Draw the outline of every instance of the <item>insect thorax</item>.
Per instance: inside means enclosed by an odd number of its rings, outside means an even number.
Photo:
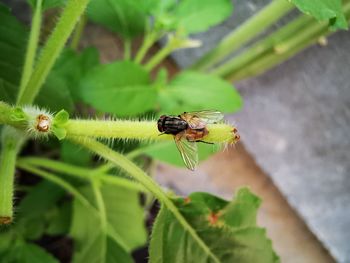
[[[161,127],[164,133],[168,134],[172,134],[175,135],[187,129],[188,127],[188,126],[187,122],[178,117],[166,117],[161,120]]]

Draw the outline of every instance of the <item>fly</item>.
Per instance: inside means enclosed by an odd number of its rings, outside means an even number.
[[[198,163],[198,157],[197,146],[196,142],[205,142],[202,140],[209,132],[206,126],[209,124],[216,123],[222,120],[224,116],[221,112],[212,110],[205,110],[203,111],[189,112],[185,112],[179,116],[162,115],[157,122],[159,131],[164,134],[172,134],[176,145],[187,168],[193,171]]]

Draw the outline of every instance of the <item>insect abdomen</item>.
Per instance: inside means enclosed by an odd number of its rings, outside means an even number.
[[[162,120],[162,126],[163,132],[167,134],[171,134],[175,135],[187,129],[188,127],[188,126],[187,122],[179,118],[175,117],[167,117]]]

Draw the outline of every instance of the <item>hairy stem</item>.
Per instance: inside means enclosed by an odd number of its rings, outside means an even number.
[[[112,121],[102,120],[68,120],[68,122],[64,124],[64,130],[68,136],[92,137],[97,138],[111,138],[145,140],[173,140],[173,136],[168,134],[161,134],[158,130],[156,121],[136,121],[116,120]],[[203,139],[203,141],[211,143],[235,143],[238,139],[236,133],[236,128],[228,124],[222,123],[218,123],[216,124],[208,124],[206,127],[209,133]],[[5,116],[14,108],[10,108],[7,104],[0,102],[0,124],[16,125],[18,126],[23,125],[22,122],[16,122]],[[23,114],[27,114],[28,119],[36,120],[37,116],[31,116],[32,112],[29,110]],[[24,125],[23,129],[26,131],[26,126]]]
[[[173,140],[173,135],[163,135],[158,131],[156,122],[152,121],[125,121],[121,120],[111,121],[78,120],[70,120],[66,126],[67,135],[76,136],[84,136],[100,138],[115,138],[126,139],[149,140]],[[233,134],[234,127],[227,124],[211,124],[206,126],[209,132],[209,134],[202,139],[207,142],[218,143],[234,142],[234,132]]]
[[[92,139],[86,139],[78,137],[70,137],[71,140],[76,143],[83,146],[119,167],[126,171],[127,173],[141,183],[146,188],[164,205],[170,210],[178,221],[183,227],[196,241],[208,255],[210,255],[214,262],[220,262],[217,258],[206,245],[203,241],[185,219],[169,197],[163,191],[159,185],[141,169],[125,157],[122,155],[112,150],[106,146]]]
[[[38,62],[24,90],[18,100],[19,105],[31,104],[33,102],[41,87],[45,81],[49,73],[73,30],[76,24],[83,13],[89,1],[90,0],[68,0],[65,8],[57,24],[48,40],[44,46]]]
[[[0,157],[0,224],[8,224],[12,222],[13,218],[13,207],[14,185],[15,164],[16,160],[17,154],[22,144],[23,140],[23,136],[20,136],[17,130],[9,126],[3,128],[1,145],[2,147]]]
[[[37,0],[36,3],[34,13],[32,19],[31,28],[27,47],[21,79],[20,81],[19,92],[17,95],[17,104],[21,98],[25,88],[32,73],[36,55],[37,51],[38,44],[40,36],[40,32],[42,19],[42,0]]]
[[[231,33],[224,38],[218,45],[207,53],[190,67],[191,69],[203,71],[211,67],[221,60],[226,56],[231,53],[237,50],[250,40],[252,39],[278,20],[287,13],[291,11],[294,7],[292,4],[285,0],[274,0],[259,12],[252,17],[241,25]]]

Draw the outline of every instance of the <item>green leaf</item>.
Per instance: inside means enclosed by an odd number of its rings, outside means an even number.
[[[63,197],[65,192],[60,188],[54,184],[50,182],[46,181],[42,181],[33,187],[30,191],[22,200],[18,208],[18,220],[16,225],[16,229],[20,232],[23,237],[31,239],[36,239],[40,237],[43,233],[44,229],[44,215],[59,199]],[[32,227],[28,227],[29,224]]]
[[[35,104],[37,104],[53,111],[57,111],[63,108],[69,112],[72,112],[74,105],[68,88],[64,79],[53,71],[49,75],[42,89],[35,100]]]
[[[47,218],[48,224],[45,233],[51,235],[63,235],[69,232],[70,225],[71,219],[72,202],[70,201],[68,202],[64,202],[61,206],[57,206],[52,209],[51,213],[48,214],[46,220]]]
[[[19,84],[28,37],[28,33],[24,26],[17,21],[15,17],[11,15],[7,8],[0,4],[1,8],[0,9],[0,45],[0,100],[10,103],[15,103],[17,93]],[[48,77],[41,91],[35,101],[35,104],[39,105],[54,111],[64,108],[68,111],[72,111],[73,107],[73,102],[70,96],[70,93],[63,79],[53,71],[52,71]]]
[[[145,244],[147,235],[144,224],[144,212],[139,203],[139,197],[137,192],[123,188],[119,188],[113,185],[102,185],[101,190],[106,212],[108,230],[105,234],[101,228],[101,221],[99,215],[95,212],[98,210],[92,210],[82,205],[76,200],[74,201],[73,212],[73,218],[70,232],[75,241],[75,249],[74,262],[87,262],[86,259],[89,259],[88,262],[107,262],[109,261],[100,261],[105,258],[114,257],[119,258],[118,262],[132,262],[131,256],[128,253],[132,250]],[[82,191],[86,197],[92,204],[96,203],[91,188],[83,188]]]
[[[150,262],[155,263],[168,262],[166,263],[179,262],[214,262],[229,263],[233,262],[248,263],[254,262],[263,263],[278,262],[279,260],[272,248],[271,242],[266,236],[265,230],[256,226],[255,221],[256,213],[260,199],[254,195],[247,189],[242,189],[238,191],[236,198],[232,202],[228,202],[222,199],[206,193],[193,193],[187,199],[179,198],[174,200],[176,205],[186,220],[204,243],[207,249],[205,249],[183,228],[175,218],[172,213],[163,206],[157,218],[153,228],[150,246]]]
[[[117,114],[119,116],[130,116],[143,113],[154,108],[157,96],[157,92],[155,88],[150,85],[150,79],[149,75],[141,66],[129,61],[119,61],[110,64],[98,66],[91,70],[80,83],[81,93],[85,102],[93,106],[100,111]]]
[[[170,114],[178,114],[185,111],[192,111],[208,109],[218,110],[222,112],[234,112],[238,110],[242,107],[242,99],[237,90],[229,83],[217,77],[199,73],[187,71],[188,72],[183,72],[176,76],[169,84],[167,88],[161,90],[159,96],[159,103],[163,112]]]
[[[39,246],[32,243],[24,243],[24,244],[17,248],[16,250],[17,254],[16,258],[18,263],[34,263],[32,262],[39,263],[58,263],[60,262],[49,253]]]
[[[65,125],[66,125],[69,119],[69,115],[65,110],[61,110],[54,116],[53,123],[52,128],[51,128],[54,135],[60,140],[64,139],[66,135]]]
[[[43,0],[42,3],[42,11],[46,11],[46,10],[59,7],[63,7],[66,2],[66,0]],[[35,8],[37,0],[27,0],[28,3],[31,7],[33,9]]]
[[[218,24],[223,21],[231,15],[233,11],[232,0],[181,0],[179,4],[174,13],[179,22],[178,21],[178,26],[185,29],[188,34],[202,32],[207,30],[211,27]]]
[[[65,163],[69,163],[74,164],[80,166],[88,166],[92,158],[92,154],[88,151],[66,140],[62,142],[61,147],[61,158]]]
[[[332,28],[337,29],[347,29],[348,25],[347,21],[342,10],[342,0],[291,0],[291,2],[295,4],[300,11],[306,14],[311,15],[320,21],[325,20],[329,20]]]
[[[232,14],[233,8],[232,1],[228,0],[219,0],[215,1],[209,0],[183,0],[181,1],[168,0],[164,1],[146,1],[149,6],[148,11],[154,16],[155,24],[154,26],[156,30],[165,31],[179,31],[187,35],[188,34],[203,32],[216,25],[222,22]]]
[[[99,54],[96,48],[85,48],[79,55],[74,50],[68,49],[63,50],[55,65],[53,70],[64,80],[75,102],[81,101],[81,97],[79,87],[79,82],[86,72],[92,68],[99,64]]]
[[[161,161],[166,163],[181,167],[186,167],[176,146],[174,141],[163,142],[157,143],[144,147],[144,149],[141,148],[142,152],[147,155],[153,158]],[[200,162],[208,158],[219,150],[219,147],[216,145],[202,143],[198,143],[198,155]]]
[[[146,10],[142,9],[143,5],[138,2],[140,1],[132,0],[92,0],[89,5],[87,9],[88,13],[87,14],[90,19],[96,23],[100,24],[104,26],[113,32],[120,34],[123,37],[128,39],[135,37],[140,34],[144,33],[146,18]]]
[[[16,98],[23,62],[28,33],[22,24],[18,22],[16,18],[12,15],[7,7],[0,3],[0,100],[10,103],[14,103]]]
[[[57,139],[61,140],[65,138],[67,134],[66,130],[64,128],[53,126],[52,129],[53,134],[57,137]]]
[[[225,207],[225,212],[222,217],[225,222],[231,227],[236,228],[241,228],[245,227],[256,226],[257,211],[261,203],[261,199],[253,194],[246,188],[242,188],[237,194],[234,200]]]
[[[53,124],[59,126],[63,126],[68,123],[69,117],[69,113],[64,110],[60,110],[59,112],[55,114],[53,121]]]

